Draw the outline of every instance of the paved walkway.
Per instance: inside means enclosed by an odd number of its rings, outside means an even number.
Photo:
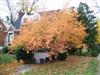
[[[27,65],[29,64],[25,65],[22,65],[17,68],[14,73],[14,75],[18,75],[22,73],[22,74],[28,71],[31,71],[33,69],[33,65]]]

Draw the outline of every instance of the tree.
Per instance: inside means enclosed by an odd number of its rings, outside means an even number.
[[[16,8],[12,8],[14,7],[12,3],[10,2],[13,0],[5,0],[5,1],[7,5],[7,7],[9,11],[9,16],[5,17],[7,18],[7,22],[10,24],[14,25],[14,26],[19,28],[19,27],[21,24],[21,20],[25,13],[30,14],[34,9],[35,4],[40,0],[35,0],[31,1],[32,3],[31,2],[30,4],[30,0],[21,0],[17,3],[21,6],[19,6],[20,11],[19,9],[18,12],[16,11],[17,7]],[[17,18],[16,15],[13,13],[15,12],[19,15],[18,16]]]
[[[28,0],[20,0],[20,2],[18,2],[18,4],[22,11],[28,13],[26,14],[31,14],[31,13],[36,7],[37,2],[41,1],[39,0],[30,0],[32,1]]]
[[[94,11],[95,9],[95,12],[93,14],[95,15],[99,13],[100,12],[100,8],[99,4],[97,0],[93,0],[94,5],[91,7]]]
[[[100,20],[98,19],[97,18],[97,23],[98,27],[97,32],[98,30],[97,39],[97,43],[100,44]]]
[[[83,25],[86,29],[85,30],[87,34],[87,36],[86,36],[84,41],[87,45],[88,46],[88,50],[89,54],[94,56],[97,55],[98,51],[97,50],[96,38],[97,34],[97,23],[96,25],[97,21],[96,23],[96,18],[93,14],[92,16],[93,11],[91,11],[86,3],[80,3],[78,9],[77,7],[78,15],[78,21],[80,21],[84,24]]]
[[[20,46],[24,46],[24,50],[26,50],[28,52],[33,51],[37,51],[42,48],[45,48],[51,52],[58,52],[63,50],[67,50],[71,48],[71,46],[76,47],[74,48],[79,48],[84,45],[83,42],[84,39],[86,35],[85,30],[85,29],[81,23],[79,23],[75,17],[76,16],[74,12],[70,12],[70,15],[68,12],[64,11],[58,11],[60,12],[56,12],[49,14],[51,15],[46,14],[42,15],[41,20],[37,22],[28,23],[23,27],[22,27],[20,35],[16,37],[14,41],[12,42],[11,46],[13,49]]]
[[[7,5],[7,7],[9,11],[9,16],[5,17],[7,18],[7,22],[13,25],[14,23],[15,18],[14,14],[14,10],[12,4],[11,6],[11,1],[9,0],[5,0],[5,1]]]

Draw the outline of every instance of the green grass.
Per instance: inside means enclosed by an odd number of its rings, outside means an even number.
[[[0,64],[4,64],[11,63],[15,58],[15,56],[14,55],[4,54],[0,54]]]
[[[71,57],[72,60],[70,62],[69,60],[71,59],[64,61],[60,61],[46,64],[40,65],[36,65],[32,66],[34,67],[32,71],[28,72],[26,72],[23,74],[20,75],[96,75],[97,71],[97,67],[98,63],[96,59],[94,57],[92,60],[87,60],[91,58],[85,59],[82,58],[81,60],[81,57],[78,58],[77,59],[75,58],[72,59]],[[72,61],[73,63],[74,64],[72,68],[70,67],[72,66],[69,66]],[[87,64],[88,63],[88,64],[84,70],[83,67]],[[76,65],[78,65],[78,68],[76,68]],[[75,59],[75,63],[73,60],[74,59]],[[89,62],[87,61],[91,61]],[[68,69],[67,67],[68,65]]]
[[[90,63],[85,72],[84,71],[84,75],[96,75],[97,74],[97,70],[98,62],[96,59],[93,59]]]

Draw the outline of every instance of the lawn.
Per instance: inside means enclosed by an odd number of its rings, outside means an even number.
[[[0,64],[5,64],[10,63],[15,59],[15,55],[4,54],[0,54]]]
[[[15,58],[15,55],[11,54],[0,54],[0,75],[13,75],[13,73],[15,70],[15,69],[21,65],[22,65],[22,62],[19,62],[19,64]]]
[[[65,60],[67,61],[58,61],[44,64],[40,65],[33,65],[33,70],[29,72],[23,73],[25,74],[20,74],[23,75],[96,75],[97,71],[97,69],[96,71],[98,63],[96,59],[96,58],[89,57],[77,56],[70,56]]]

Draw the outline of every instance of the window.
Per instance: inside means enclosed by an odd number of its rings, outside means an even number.
[[[37,15],[34,16],[34,21],[39,21],[39,16]]]
[[[12,39],[13,41],[14,35],[13,33],[9,33],[8,40],[9,43],[11,43]]]
[[[24,18],[24,21],[22,22],[26,23],[27,22],[27,18]]]
[[[19,32],[15,33],[18,35],[19,35]]]

